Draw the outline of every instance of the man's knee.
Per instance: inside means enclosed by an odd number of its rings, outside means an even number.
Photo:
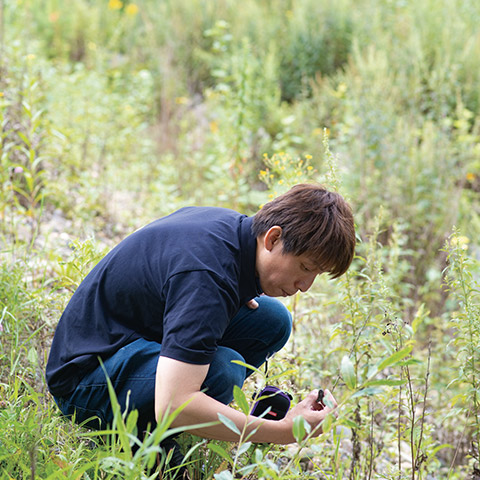
[[[285,345],[289,338],[292,330],[292,317],[288,309],[277,299],[270,297],[260,297],[258,300],[259,304],[259,308],[261,308],[263,328],[267,329],[271,333],[270,337],[275,351],[280,350]]]
[[[235,385],[241,388],[247,375],[246,367],[236,362],[246,363],[244,359],[239,353],[232,349],[225,347],[219,347],[213,361],[210,366],[207,376],[203,385],[206,394],[225,404],[229,404],[233,399],[233,390]]]

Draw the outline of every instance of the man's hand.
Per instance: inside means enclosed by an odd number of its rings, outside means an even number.
[[[314,432],[312,436],[314,437],[318,436],[322,433],[322,429],[319,426],[326,416],[336,408],[338,404],[329,390],[324,390],[324,405],[316,401],[318,396],[318,390],[315,390],[310,393],[304,399],[288,412],[286,417],[282,421],[290,423],[293,429],[293,419],[298,416],[302,416],[310,425]]]
[[[259,304],[258,303],[255,299],[250,299],[246,304],[247,307],[251,309],[255,309],[258,308]]]

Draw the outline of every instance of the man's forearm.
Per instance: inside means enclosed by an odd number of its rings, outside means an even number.
[[[292,431],[292,422],[289,417],[279,421],[271,420],[245,415],[241,412],[223,404],[201,392],[197,392],[174,420],[172,426],[186,426],[219,421],[216,425],[190,430],[190,432],[202,437],[226,441],[240,441],[240,436],[222,423],[219,420],[219,413],[231,420],[242,434],[243,438],[258,443],[266,443],[287,444],[295,441]],[[255,430],[251,436],[250,433]]]
[[[239,432],[243,432],[243,438],[259,443],[289,444],[295,441],[293,434],[293,421],[296,416],[302,416],[310,425],[313,436],[321,433],[320,423],[333,408],[321,406],[317,401],[318,391],[314,391],[287,413],[286,417],[278,421],[254,417],[245,415],[241,412],[229,407],[200,391],[202,383],[208,371],[209,365],[192,365],[165,357],[160,356],[157,369],[155,400],[155,409],[157,420],[166,414],[179,409],[179,413],[173,421],[173,427],[192,426],[214,422],[220,422],[216,425],[194,429],[193,432],[203,437],[229,441],[239,441],[240,435],[229,428],[219,421],[219,414],[223,415],[234,423]],[[333,406],[337,403],[326,389],[326,395]]]

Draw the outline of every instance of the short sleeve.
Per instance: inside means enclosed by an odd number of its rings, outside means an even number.
[[[238,299],[232,290],[216,275],[206,270],[202,270],[175,274],[165,284],[164,293],[166,301],[165,306],[161,355],[188,363],[199,364],[210,364],[217,347],[217,342],[221,339],[230,320],[235,314],[238,309]]]

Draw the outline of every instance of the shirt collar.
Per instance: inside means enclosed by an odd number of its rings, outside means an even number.
[[[244,217],[241,222],[240,227],[240,243],[242,255],[241,260],[240,285],[240,298],[243,303],[263,293],[257,276],[256,275],[256,253],[257,243],[256,238],[252,232],[253,217]]]

